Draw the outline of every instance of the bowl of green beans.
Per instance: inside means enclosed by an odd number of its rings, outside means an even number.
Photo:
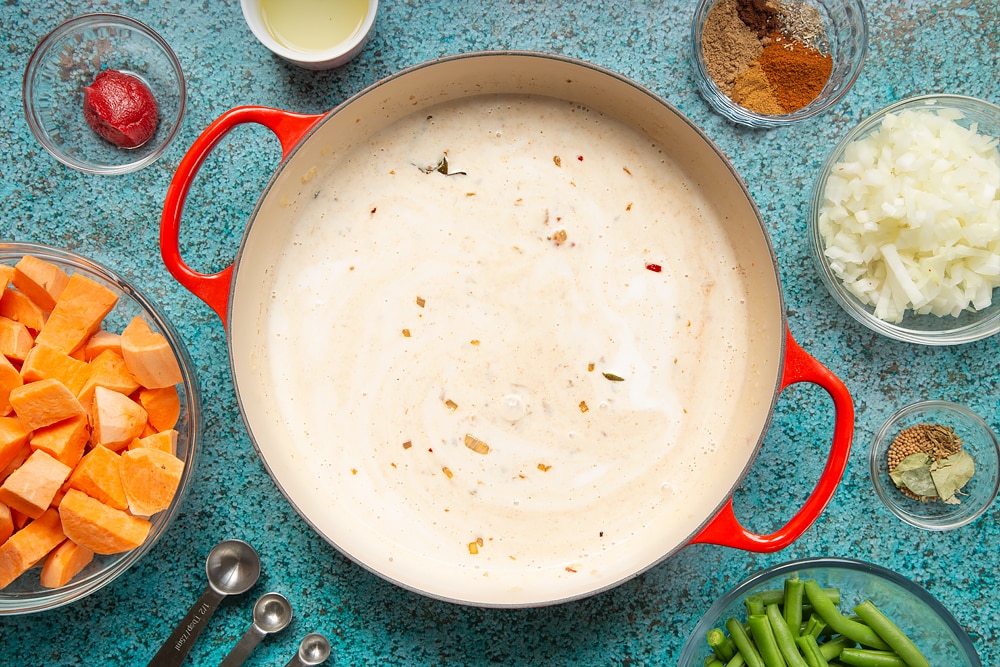
[[[947,609],[919,585],[887,568],[857,560],[833,558],[815,558],[793,561],[768,568],[749,577],[718,599],[698,622],[682,650],[678,667],[871,667],[983,667],[967,633]]]

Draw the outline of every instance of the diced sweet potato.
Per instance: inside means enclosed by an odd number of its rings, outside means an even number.
[[[12,508],[22,512],[32,518],[38,518],[50,505],[57,492],[70,475],[72,469],[43,451],[37,450],[0,485],[0,501]]]
[[[129,449],[146,448],[150,448],[155,449],[172,454],[176,454],[176,445],[178,434],[177,430],[170,429],[163,431],[146,435],[141,438],[134,439],[129,445]]]
[[[144,319],[137,316],[126,326],[121,335],[122,352],[125,363],[142,386],[148,388],[160,388],[175,385],[184,380],[176,357],[166,338],[161,334],[152,330]]]
[[[4,588],[39,561],[65,539],[60,520],[60,515],[54,510],[50,509],[15,533],[0,546],[0,589]]]
[[[12,281],[15,287],[30,298],[37,304],[46,311],[51,311],[70,280],[69,275],[55,265],[30,255],[25,255],[15,266],[15,273]]]
[[[6,541],[14,532],[14,524],[10,508],[5,504],[0,501],[0,544]]]
[[[16,269],[12,266],[0,264],[0,291],[6,290],[11,283]]]
[[[91,420],[93,425],[92,436],[93,441],[115,451],[123,450],[135,437],[140,437],[147,422],[146,411],[136,402],[120,393],[99,386],[95,388],[91,411]]]
[[[133,516],[125,512],[109,506],[76,489],[69,489],[60,504],[59,514],[66,537],[98,554],[107,555],[131,550],[142,544],[149,532],[151,524],[148,520]]]
[[[128,369],[123,359],[119,353],[109,349],[102,352],[95,358],[89,362],[90,372],[88,379],[78,393],[78,397],[83,405],[89,407],[92,403],[94,390],[98,385],[125,395],[130,395],[140,387],[139,383]]]
[[[12,462],[28,441],[30,434],[29,430],[25,428],[21,421],[15,417],[0,417],[0,470]]]
[[[72,468],[76,466],[80,461],[87,443],[90,439],[90,427],[88,418],[83,414],[36,430],[32,433],[29,442],[32,449],[44,451],[58,460]]]
[[[128,508],[128,504],[122,481],[122,459],[120,455],[98,444],[85,455],[70,475],[66,485],[66,489],[76,489],[116,509],[124,510]]]
[[[17,469],[22,465],[33,452],[29,444],[26,442],[15,450],[11,459],[7,465],[0,469],[0,485]]]
[[[9,396],[10,403],[21,422],[29,429],[37,429],[79,415],[86,414],[85,410],[72,392],[61,382],[53,378],[41,380],[25,384],[12,390]]]
[[[74,359],[64,352],[45,344],[37,344],[28,353],[21,368],[21,375],[25,383],[50,378],[58,379],[75,395],[79,394],[91,374],[91,367],[88,363]]]
[[[9,395],[11,390],[22,385],[23,381],[17,368],[4,356],[0,354],[0,417],[9,414],[12,409],[9,400]]]
[[[5,317],[0,317],[0,354],[13,361],[22,362],[34,344],[34,340],[29,330],[24,324]]]
[[[94,552],[67,539],[53,550],[46,556],[40,577],[40,582],[43,587],[50,588],[57,588],[65,585],[77,574],[81,571],[93,560]]]
[[[46,313],[40,306],[24,293],[8,287],[0,298],[0,315],[21,323],[37,334],[41,329],[46,319]]]
[[[125,452],[121,455],[122,463],[122,481],[130,512],[138,516],[150,516],[169,507],[178,487],[184,467],[184,462],[172,454],[151,448],[137,448]]]
[[[120,334],[103,330],[99,330],[92,335],[87,341],[84,346],[84,359],[90,362],[103,352],[107,350],[114,351],[117,355],[121,356],[121,341]]]
[[[70,354],[83,345],[99,329],[104,318],[116,305],[118,298],[113,291],[78,273],[73,273],[43,327],[36,338],[36,343],[49,345]]]
[[[157,432],[172,429],[176,426],[180,413],[180,399],[175,384],[166,387],[156,388],[145,388],[140,389],[138,398],[139,402],[147,412],[148,420],[153,429]]]

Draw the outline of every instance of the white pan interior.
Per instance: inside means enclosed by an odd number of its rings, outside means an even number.
[[[775,401],[784,337],[780,287],[772,251],[751,198],[728,163],[692,124],[656,96],[604,70],[562,58],[523,53],[460,56],[414,68],[375,86],[331,113],[295,151],[266,189],[245,236],[235,273],[229,317],[233,375],[244,416],[261,458],[283,493],[316,531],[355,561],[395,583],[431,596],[475,605],[526,606],[570,600],[621,583],[681,548],[729,497],[753,459]],[[434,170],[446,156],[449,174]]]

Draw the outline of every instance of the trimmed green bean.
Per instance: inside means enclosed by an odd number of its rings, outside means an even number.
[[[730,661],[726,663],[726,667],[744,667],[746,664],[745,658],[738,651]]]
[[[766,614],[777,645],[788,667],[809,667],[807,663],[798,650],[795,644],[795,639],[777,604],[771,604],[766,607]]]
[[[855,613],[885,641],[894,652],[905,662],[908,667],[930,667],[930,663],[908,636],[879,610],[869,599],[854,607]]]
[[[809,619],[805,625],[805,630],[800,634],[808,634],[818,639],[827,628],[827,624],[816,613],[810,614]]]
[[[765,606],[768,604],[776,603],[783,604],[785,594],[784,589],[768,589],[770,590],[759,591],[753,594],[760,597]],[[840,604],[840,589],[827,587],[821,589],[835,606]]]
[[[825,595],[815,580],[807,580],[804,585],[804,592],[812,604],[814,610],[834,631],[859,643],[874,649],[888,649],[889,647],[870,627],[847,618],[841,614],[839,610]]]
[[[721,661],[727,661],[731,660],[736,651],[734,644],[725,634],[720,628],[713,628],[707,633],[706,640],[714,655]]]
[[[709,655],[704,659],[703,667],[725,667],[725,664],[714,655]]]
[[[753,640],[757,647],[763,660],[765,667],[788,667],[779,648],[768,618],[765,614],[751,614],[748,620]]]
[[[759,596],[752,594],[745,598],[744,602],[748,612],[748,615],[763,615],[765,612],[765,605],[761,597]]]
[[[796,644],[803,655],[809,667],[829,667],[829,663],[820,651],[815,637],[809,634],[805,634],[795,639]]]
[[[800,633],[800,628],[803,616],[802,606],[804,594],[803,592],[804,586],[802,581],[797,576],[785,579],[784,588],[784,595],[782,612],[787,625],[793,637],[798,637]]]
[[[853,667],[907,667],[906,662],[901,658],[891,651],[851,648],[845,648],[839,657],[839,661],[846,665]]]
[[[843,636],[839,636],[829,641],[819,644],[819,650],[823,657],[828,661],[832,661],[839,657],[841,651],[845,648],[855,648],[855,642]]]
[[[731,617],[726,621],[725,625],[739,653],[743,658],[748,667],[765,667],[761,655],[738,619]]]

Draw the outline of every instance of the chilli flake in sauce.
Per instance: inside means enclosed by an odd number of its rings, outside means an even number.
[[[704,515],[690,508],[716,504],[735,481],[719,474],[731,418],[713,401],[698,400],[748,374],[746,352],[729,342],[746,338],[745,319],[717,317],[746,300],[745,284],[734,280],[736,258],[720,222],[681,171],[647,136],[577,104],[547,98],[479,95],[416,113],[388,127],[342,158],[335,179],[301,207],[275,272],[265,353],[274,405],[290,433],[303,485],[339,490],[340,511],[368,526],[339,547],[403,569],[426,558],[467,564],[480,582],[492,571],[513,567],[553,577],[588,575],[590,557],[611,549],[640,549],[663,555],[655,541],[679,541],[694,532]],[[676,275],[661,266],[694,267]]]

